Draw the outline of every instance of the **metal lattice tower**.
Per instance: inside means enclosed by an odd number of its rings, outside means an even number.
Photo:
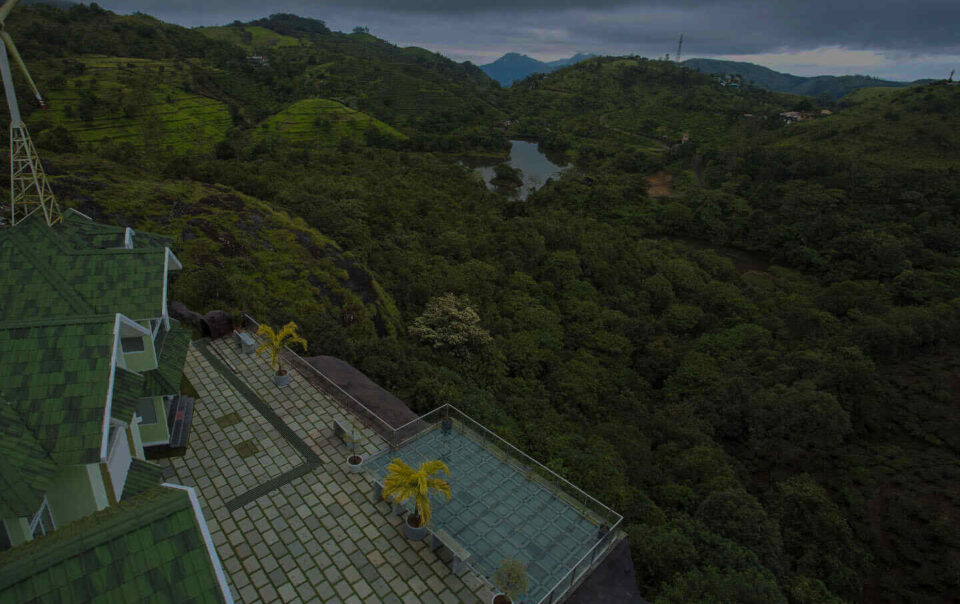
[[[62,219],[59,207],[46,176],[39,158],[26,127],[22,124],[10,126],[11,179],[10,206],[10,222],[13,226],[38,210],[43,212],[46,223],[51,226]]]
[[[0,226],[9,221],[11,227],[39,210],[43,213],[46,223],[51,226],[63,218],[25,124],[22,121],[11,72],[8,51],[18,64],[40,104],[44,106],[42,98],[11,38],[4,28],[5,19],[18,0],[7,0],[0,9],[0,70],[10,114],[11,185],[9,211],[0,213]]]

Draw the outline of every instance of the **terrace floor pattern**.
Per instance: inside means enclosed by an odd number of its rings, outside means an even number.
[[[471,554],[469,565],[490,578],[503,559],[511,558],[521,561],[527,567],[529,587],[524,595],[529,602],[539,602],[571,570],[587,555],[600,537],[598,530],[599,524],[537,482],[531,479],[473,432],[466,430],[460,422],[454,421],[448,431],[435,425],[412,438],[397,450],[385,452],[368,460],[364,468],[378,481],[382,481],[392,458],[399,458],[415,468],[427,460],[440,459],[450,468],[450,476],[439,474],[450,484],[453,496],[449,502],[441,496],[432,496],[433,509],[432,528],[444,530]]]
[[[163,460],[170,478],[184,485],[195,486],[215,544],[237,602],[288,602],[292,601],[444,603],[489,601],[491,594],[483,581],[473,573],[454,577],[447,562],[428,550],[426,542],[410,542],[402,536],[402,518],[391,514],[387,503],[373,501],[371,487],[361,474],[348,474],[344,468],[348,450],[332,431],[333,418],[347,419],[359,428],[362,424],[292,370],[292,382],[284,388],[275,387],[268,362],[240,351],[228,340],[191,343],[184,373],[198,391],[190,442],[186,455]],[[379,436],[364,428],[366,439],[360,446],[367,455],[386,446]]]

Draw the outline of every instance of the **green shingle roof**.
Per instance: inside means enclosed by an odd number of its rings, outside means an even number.
[[[146,491],[151,488],[160,485],[163,481],[162,467],[149,462],[134,458],[131,463],[123,488],[121,499],[126,499]]]
[[[98,462],[114,342],[114,318],[95,317],[70,324],[5,327],[0,323],[0,389],[42,446],[59,465]]]
[[[144,373],[145,383],[143,391],[143,396],[159,396],[180,393],[181,378],[192,333],[187,329],[182,327],[176,322],[171,320],[171,330],[166,335],[162,343],[158,360],[158,368]]]
[[[115,374],[113,394],[111,408],[111,416],[115,419],[128,423],[132,421],[137,403],[144,396],[144,389],[145,379],[143,375],[118,367]]]
[[[149,235],[135,237],[135,249],[99,247],[103,245],[123,245],[124,228],[99,225],[72,213],[61,223],[49,228],[37,214],[0,234],[0,264],[4,269],[0,279],[0,298],[6,302],[0,310],[0,322],[40,317],[121,313],[134,320],[159,317],[162,313],[162,300],[167,239]]]
[[[14,227],[0,232],[0,389],[35,438],[57,464],[91,463],[98,460],[113,351],[115,314],[120,313],[134,320],[161,317],[163,310],[164,269],[169,239],[147,234],[135,237],[135,249],[112,249],[123,245],[126,228],[98,224],[69,210],[61,223],[49,228],[37,213]],[[130,421],[137,397],[143,396],[144,379],[121,372],[115,387],[112,416]]]
[[[224,601],[188,495],[183,491],[157,486],[49,534],[0,554],[0,602],[99,602],[120,603],[150,601],[179,602],[220,602]]]
[[[0,518],[30,516],[38,510],[51,478],[56,470],[56,466],[25,424],[17,411],[0,397],[0,468]]]

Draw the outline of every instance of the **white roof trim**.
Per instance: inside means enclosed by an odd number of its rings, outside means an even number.
[[[91,217],[85,214],[74,208],[70,208],[66,211],[69,212],[67,213],[72,212],[88,220],[93,220]]]
[[[113,333],[114,338],[110,366],[108,385],[102,430],[102,436],[100,452],[100,459],[102,463],[106,463],[108,459],[108,445],[111,415],[112,411],[112,398],[118,357],[119,343],[119,336],[121,316],[118,312],[115,316],[115,321]]]
[[[234,600],[225,576],[224,571],[204,517],[194,488],[170,483],[164,483],[160,486],[186,491],[189,497],[207,549],[210,560],[213,565],[222,594],[225,600],[226,604],[234,604]]]
[[[170,260],[173,260],[170,264],[170,270],[182,270],[183,266],[182,264],[169,248],[165,248]]]
[[[133,320],[123,315],[118,313],[117,315],[119,323],[122,323],[124,326],[132,328],[139,332],[145,336],[149,336],[153,334],[150,329],[141,325]]]

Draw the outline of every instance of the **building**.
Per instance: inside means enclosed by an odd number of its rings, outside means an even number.
[[[126,228],[101,225],[74,211],[67,211],[62,222],[49,228],[38,213],[0,233],[0,453],[0,544],[0,558],[0,601],[87,601],[101,596],[115,602],[165,594],[175,600],[231,601],[230,593],[193,489],[163,483],[161,468],[145,460],[145,446],[185,446],[192,402],[179,396],[182,370],[191,335],[167,316],[168,273],[182,268],[167,239]]]
[[[802,112],[796,111],[791,111],[787,112],[783,112],[779,114],[784,121],[788,123],[793,123],[801,121],[807,118]]]

